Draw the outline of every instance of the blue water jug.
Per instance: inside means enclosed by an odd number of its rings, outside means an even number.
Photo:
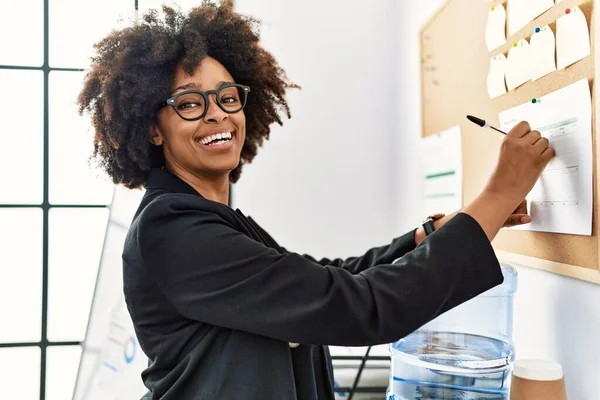
[[[502,264],[503,283],[443,314],[409,335],[390,345],[391,357],[390,381],[387,394],[387,400],[464,399],[508,400],[510,377],[515,354],[512,338],[513,308],[513,298],[517,288],[517,271],[509,265]]]

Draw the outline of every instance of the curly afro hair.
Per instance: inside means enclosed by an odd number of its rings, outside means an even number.
[[[230,73],[237,82],[250,86],[252,90],[246,104],[246,138],[241,153],[240,163],[230,174],[230,181],[234,183],[239,179],[243,165],[252,161],[263,142],[269,138],[271,123],[282,124],[280,113],[291,116],[285,97],[286,90],[297,86],[288,81],[285,73],[272,56],[259,45],[258,20],[235,13],[228,5],[218,6],[206,0],[187,14],[163,5],[164,18],[154,9],[142,16],[140,23],[111,33],[94,46],[97,53],[85,78],[83,88],[78,97],[79,113],[90,112],[95,131],[93,157],[115,183],[131,188],[137,188],[145,184],[150,168],[164,166],[163,148],[149,143],[149,128],[155,117],[156,107],[168,97],[177,65],[181,65],[185,72],[191,74],[203,59],[210,56],[219,61]]]

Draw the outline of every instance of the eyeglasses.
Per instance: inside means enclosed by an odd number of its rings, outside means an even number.
[[[201,119],[207,114],[209,103],[208,95],[214,94],[216,98],[216,102],[220,109],[229,114],[240,112],[245,107],[248,93],[250,92],[250,87],[238,84],[226,84],[216,90],[204,91],[190,90],[179,93],[166,100],[160,107],[170,105],[183,120],[193,121]]]

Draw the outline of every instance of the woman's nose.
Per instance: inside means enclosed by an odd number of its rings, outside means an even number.
[[[212,94],[208,96],[209,100],[207,105],[208,109],[204,118],[207,122],[220,122],[224,120],[228,117],[227,113],[223,111],[217,102],[216,94]]]

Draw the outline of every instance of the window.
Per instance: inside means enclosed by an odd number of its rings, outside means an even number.
[[[47,337],[50,342],[84,341],[89,314],[108,217],[108,210],[104,208],[97,209],[83,208],[51,208],[49,213],[48,296],[48,322]]]
[[[0,343],[37,342],[41,341],[42,285],[43,235],[42,237],[43,215],[41,208],[1,208],[0,213],[0,272],[0,320],[4,321],[0,330]]]
[[[81,355],[81,342],[84,338],[108,216],[107,206],[111,202],[114,186],[102,172],[89,166],[93,134],[88,117],[80,117],[77,113],[76,99],[93,49],[92,44],[118,25],[117,21],[133,18],[134,1],[110,0],[93,3],[76,0],[34,0],[23,2],[0,0],[0,134],[4,145],[0,149],[0,169],[3,173],[0,194],[0,317],[3,322],[0,332],[0,373],[4,397],[22,400],[62,400],[71,398]]]
[[[107,177],[97,179],[102,173],[99,169],[91,167],[89,159],[93,149],[93,130],[88,116],[79,116],[75,101],[81,89],[84,76],[84,72],[60,71],[50,71],[49,76],[49,153],[49,203],[55,205],[84,204],[88,205],[99,204],[105,205],[110,203],[112,195],[113,186]]]
[[[40,399],[40,368],[41,350],[39,346],[33,347],[14,347],[0,348],[0,376],[2,376],[2,390],[7,398],[25,400],[35,400]]]
[[[43,147],[44,73],[39,70],[0,69],[0,134],[3,144],[0,148],[0,170],[5,172],[2,175],[2,189],[0,193],[0,203],[11,204],[32,204],[41,205],[43,198]],[[8,96],[3,94],[13,94]],[[18,171],[15,170],[18,165]]]
[[[18,40],[4,40],[0,41],[0,65],[10,65],[39,67],[43,66],[44,54],[44,0],[28,0],[25,7],[22,2],[10,0],[0,0],[0,37],[5,38],[14,38],[18,36]]]

